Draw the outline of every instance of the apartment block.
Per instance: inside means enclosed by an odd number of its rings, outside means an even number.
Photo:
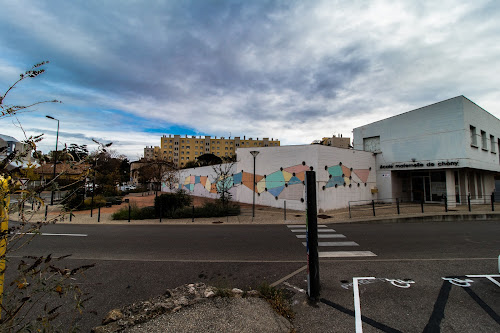
[[[158,156],[166,160],[174,163],[177,167],[182,168],[187,162],[194,161],[201,155],[211,153],[222,158],[234,156],[237,148],[267,147],[276,146],[280,146],[280,141],[273,138],[267,138],[257,139],[242,137],[227,138],[223,137],[199,136],[163,135],[161,139],[161,147],[145,148],[145,158],[147,148],[149,154],[152,148],[155,155],[155,149],[159,148]]]
[[[342,135],[338,137],[334,135],[331,137],[324,137],[320,140],[314,143],[332,147],[343,148],[347,149],[348,148],[352,148],[351,144],[350,143],[350,138],[346,137],[342,137]]]
[[[161,157],[160,151],[160,147],[156,146],[154,146],[149,147],[145,147],[144,150],[144,158],[147,159],[156,159]]]

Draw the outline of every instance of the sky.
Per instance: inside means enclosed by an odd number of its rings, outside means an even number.
[[[38,147],[45,153],[55,148],[57,122],[44,116],[49,115],[60,121],[59,145],[87,144],[91,150],[95,148],[92,139],[102,142],[113,142],[112,150],[133,160],[141,158],[145,146],[159,146],[161,135],[177,134],[280,139],[282,145],[309,144],[314,140],[341,134],[351,138],[353,128],[460,95],[465,96],[500,119],[500,1],[376,1],[314,1],[208,0],[186,1],[120,0],[48,1],[0,0],[0,90],[2,94],[27,70],[40,61],[48,60],[45,73],[36,78],[24,81],[6,97],[5,104],[26,105],[39,101],[58,99],[63,102],[42,104],[16,117],[0,118],[0,133],[22,140],[25,136],[45,134]]]

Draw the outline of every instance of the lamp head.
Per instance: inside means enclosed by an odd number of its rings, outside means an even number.
[[[259,154],[259,151],[250,151],[250,152],[254,158],[255,157]]]

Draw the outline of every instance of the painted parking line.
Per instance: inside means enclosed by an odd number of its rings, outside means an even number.
[[[318,246],[323,247],[321,246],[328,247],[332,247],[351,246],[358,246],[360,245],[355,242],[351,241],[346,241],[342,242],[318,242]],[[301,243],[305,246],[307,245],[307,242],[305,242]]]
[[[319,233],[318,238],[346,238],[346,236],[342,234],[320,234]],[[305,239],[306,237],[306,235],[296,235],[297,238],[302,239],[302,238]]]
[[[16,233],[16,235],[32,235],[51,236],[61,236],[78,237],[86,237],[89,235],[85,234],[73,234],[47,233],[35,233],[29,232],[27,233]]]

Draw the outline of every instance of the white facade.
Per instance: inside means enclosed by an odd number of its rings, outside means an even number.
[[[380,199],[402,198],[406,200],[435,202],[441,200],[445,194],[449,204],[463,203],[469,192],[472,200],[477,202],[486,201],[494,190],[494,177],[500,170],[499,150],[500,146],[500,120],[484,110],[463,96],[459,96],[454,98],[363,126],[354,129],[354,148],[373,152],[376,158],[377,185]]]
[[[285,200],[288,209],[305,210],[305,171],[310,170],[316,171],[316,182],[318,211],[322,212],[327,210],[347,207],[350,201],[371,200],[377,197],[371,192],[375,185],[375,159],[370,152],[316,145],[266,147],[252,148],[240,148],[236,151],[237,161],[233,167],[232,175],[226,180],[232,185],[231,192],[234,201],[252,204],[254,195],[253,188],[254,159],[250,151],[258,151],[255,161],[255,173],[256,177],[255,196],[255,204],[283,208]],[[217,197],[215,186],[217,182],[216,175],[212,167],[197,168],[180,170],[178,188],[188,189],[193,195],[211,197]],[[168,191],[165,184],[162,189]]]

